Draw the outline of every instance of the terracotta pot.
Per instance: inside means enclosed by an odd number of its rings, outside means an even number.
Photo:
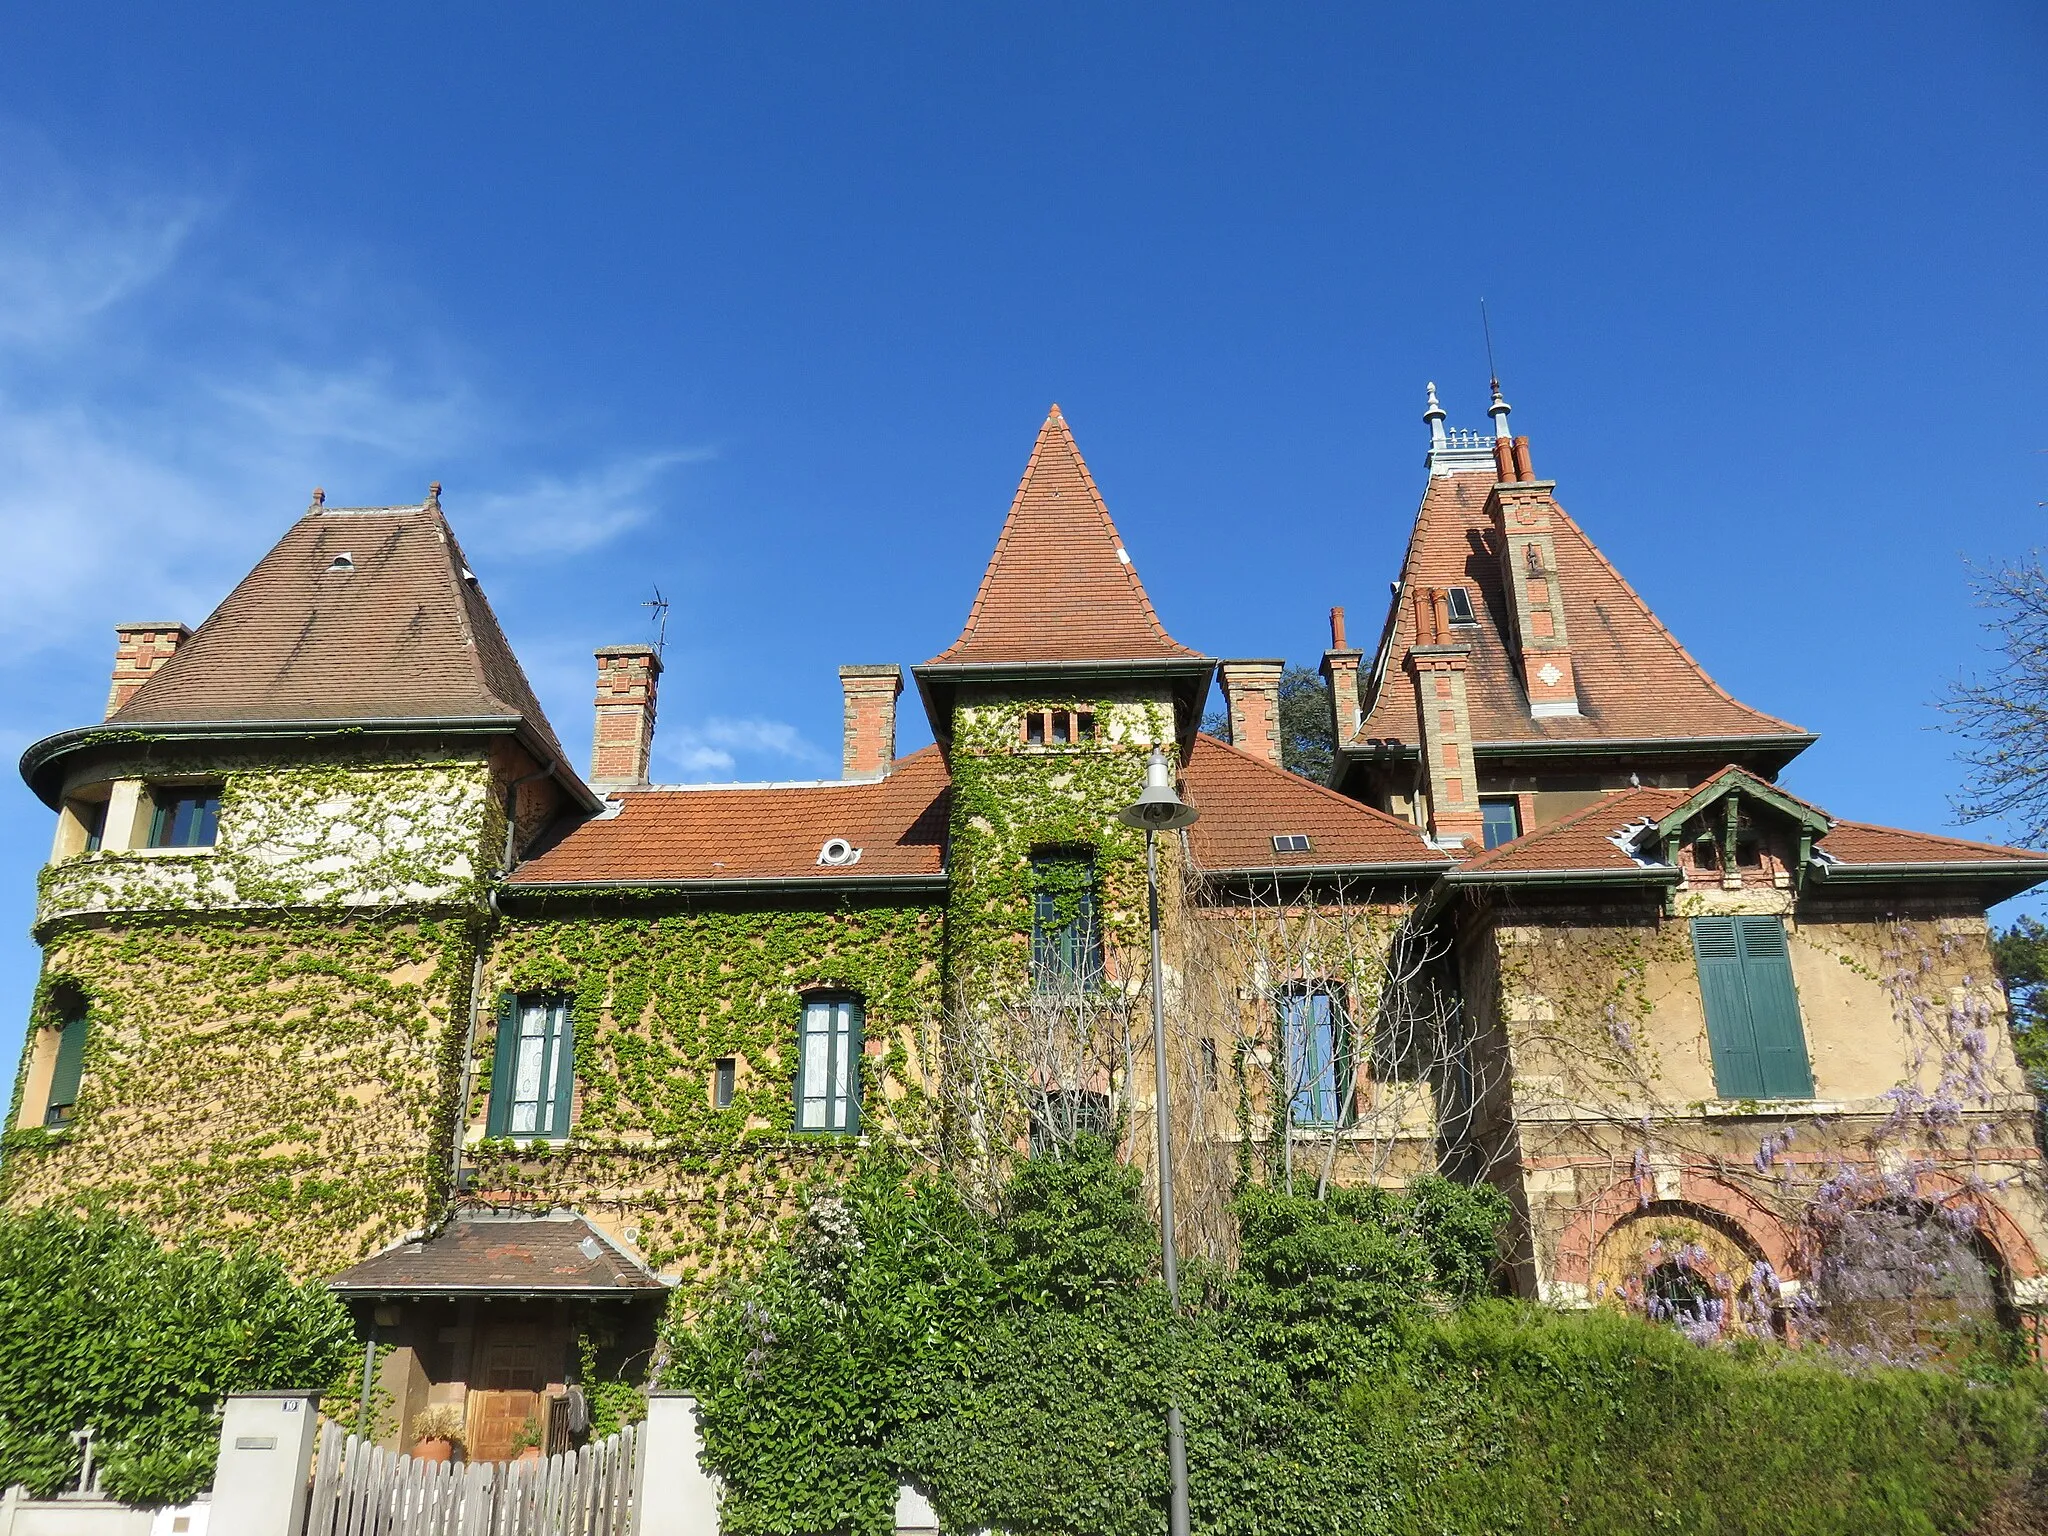
[[[539,1446],[528,1446],[520,1449],[515,1460],[523,1462],[530,1462],[542,1460],[542,1454]]]
[[[411,1454],[414,1460],[425,1462],[445,1463],[452,1459],[454,1450],[453,1442],[447,1439],[435,1438],[427,1438],[417,1442],[412,1449]]]

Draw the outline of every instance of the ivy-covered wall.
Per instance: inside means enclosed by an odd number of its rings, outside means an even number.
[[[704,1278],[759,1249],[814,1173],[839,1174],[856,1138],[794,1131],[796,1048],[804,994],[827,989],[859,993],[864,1014],[862,1133],[926,1148],[932,1134],[934,1097],[927,1053],[940,998],[942,913],[936,905],[872,899],[821,900],[773,909],[651,896],[555,914],[515,914],[500,927],[486,960],[470,1075],[468,1150],[477,1189],[576,1205],[638,1246],[653,1266],[689,1280]],[[516,1143],[484,1136],[496,1045],[496,998],[530,990],[573,996],[576,1089],[571,1135],[562,1143]],[[713,1064],[723,1056],[736,1060],[734,1102],[724,1110],[713,1103]]]
[[[17,1125],[22,1078],[58,1008],[82,998],[89,1022],[81,1091],[74,1122],[61,1130],[11,1129],[5,1134],[0,1186],[9,1209],[100,1202],[138,1217],[167,1238],[226,1241],[253,1236],[301,1276],[331,1272],[421,1225],[445,1193],[455,1067],[474,951],[471,923],[459,916],[402,920],[320,913],[260,919],[159,916],[112,926],[68,926],[47,938],[44,971],[9,1126]]]
[[[91,913],[188,911],[227,908],[387,907],[476,901],[501,852],[503,813],[492,790],[492,769],[481,754],[442,761],[290,762],[247,758],[209,761],[222,786],[217,841],[211,848],[83,852],[45,867],[39,885],[38,927]],[[102,761],[93,772],[103,780],[146,776],[151,762]]]

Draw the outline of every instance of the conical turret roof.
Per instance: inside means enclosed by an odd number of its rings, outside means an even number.
[[[963,631],[953,645],[932,659],[931,666],[1201,660],[1199,654],[1173,640],[1162,627],[1059,407],[1055,403],[1042,426]]]

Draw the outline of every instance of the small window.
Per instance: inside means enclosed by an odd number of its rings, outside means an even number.
[[[1478,624],[1470,589],[1460,586],[1448,589],[1447,597],[1450,623],[1454,626],[1472,627]]]
[[[217,787],[162,788],[152,792],[154,807],[149,843],[151,848],[191,848],[212,846],[216,843],[220,792]]]
[[[570,998],[559,994],[506,995],[501,1004],[487,1131],[492,1135],[523,1138],[565,1136],[569,1131],[573,1105],[573,1064],[574,1038]]]
[[[1783,920],[1777,916],[1698,917],[1692,920],[1692,935],[1706,1020],[1717,1095],[1725,1099],[1770,1098],[1811,1099],[1814,1089]]]
[[[43,1120],[45,1127],[57,1128],[69,1125],[73,1119],[81,1085],[88,1025],[84,1010],[80,1007],[69,1013],[58,1027],[55,1055]]]
[[[1491,849],[1521,836],[1521,827],[1518,801],[1512,798],[1481,798],[1483,840],[1485,848]]]
[[[796,1081],[796,1129],[801,1132],[855,1133],[859,1127],[863,1010],[857,998],[813,998],[804,1004]]]
[[[715,1108],[723,1110],[732,1106],[736,1084],[736,1057],[719,1057],[714,1064],[713,1093]]]
[[[102,848],[110,801],[100,800],[81,804],[77,808],[78,819],[85,830],[84,852],[97,852]]]
[[[1337,988],[1321,984],[1306,984],[1285,990],[1278,999],[1285,1071],[1284,1096],[1289,1104],[1290,1122],[1297,1127],[1329,1127],[1348,1122],[1352,1072],[1346,1019]]]
[[[1075,713],[1074,739],[1077,744],[1093,744],[1095,737],[1095,718],[1092,711],[1082,710]]]
[[[1080,1135],[1092,1135],[1108,1141],[1113,1136],[1114,1124],[1109,1096],[1104,1093],[1082,1090],[1054,1090],[1035,1093],[1031,1107],[1029,1149],[1034,1157],[1058,1148],[1071,1146]]]
[[[1085,853],[1048,853],[1033,855],[1032,981],[1036,992],[1070,994],[1092,991],[1100,984],[1103,968],[1101,946],[1095,911],[1095,874],[1092,856]]]
[[[1067,711],[1052,711],[1050,718],[1050,742],[1056,745],[1066,745],[1071,743],[1073,731],[1073,715]]]
[[[1220,1086],[1219,1052],[1214,1037],[1203,1037],[1199,1043],[1199,1062],[1202,1085],[1205,1091],[1216,1091]]]
[[[1047,743],[1048,715],[1043,711],[1034,711],[1027,714],[1024,721],[1024,739],[1027,745],[1043,745]]]
[[[1305,834],[1274,834],[1271,839],[1274,853],[1303,853],[1311,851],[1311,838]]]
[[[1094,713],[1088,710],[1035,710],[1025,714],[1022,725],[1022,741],[1028,746],[1061,746],[1094,744],[1096,728]]]

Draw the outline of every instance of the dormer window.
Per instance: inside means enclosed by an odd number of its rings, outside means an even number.
[[[1450,624],[1455,627],[1476,627],[1478,622],[1470,588],[1460,586],[1448,588],[1447,599]]]
[[[343,574],[352,573],[355,567],[352,555],[346,552],[335,555],[327,569],[327,573],[334,574]]]

